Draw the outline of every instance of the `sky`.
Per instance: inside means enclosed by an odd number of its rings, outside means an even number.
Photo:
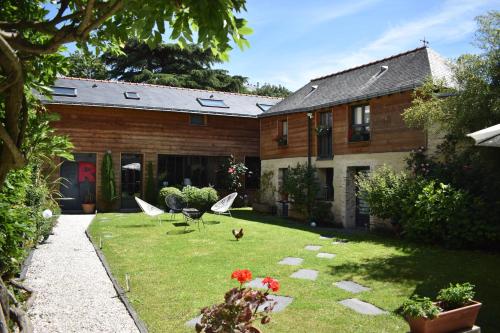
[[[250,48],[243,51],[236,48],[230,53],[230,61],[216,66],[228,70],[232,74],[247,76],[251,83],[267,83],[284,85],[291,90],[296,90],[314,78],[349,68],[422,46],[421,40],[425,38],[429,42],[429,46],[446,58],[455,58],[464,53],[477,53],[478,49],[473,44],[476,27],[475,17],[493,9],[500,10],[500,0],[332,0],[328,1],[314,0],[305,1],[293,0],[247,0],[247,12],[241,15],[248,20],[255,33],[249,36]]]

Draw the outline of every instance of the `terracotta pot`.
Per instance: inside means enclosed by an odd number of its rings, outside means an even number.
[[[474,301],[471,304],[457,309],[442,312],[435,319],[419,318],[406,318],[407,322],[408,322],[412,333],[448,333],[457,331],[463,329],[472,328],[474,325],[479,311],[482,304]]]
[[[84,213],[87,214],[93,214],[95,211],[95,203],[85,203],[81,205]]]

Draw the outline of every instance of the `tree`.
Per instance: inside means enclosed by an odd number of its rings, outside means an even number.
[[[87,52],[76,51],[68,56],[69,67],[68,72],[68,76],[82,78],[105,80],[109,78],[108,71],[106,67],[99,57],[91,53]]]
[[[166,28],[170,27],[169,38],[184,46],[189,42],[195,42],[205,49],[209,49],[222,59],[227,59],[231,41],[243,49],[249,45],[245,37],[251,30],[244,19],[235,16],[245,9],[245,0],[224,0],[213,2],[208,6],[206,2],[193,0],[179,0],[175,1],[151,0],[146,7],[143,0],[90,0],[86,1],[68,0],[61,0],[56,3],[48,0],[4,0],[0,8],[0,98],[1,112],[0,137],[2,141],[0,148],[0,186],[3,186],[7,174],[10,170],[22,168],[26,163],[26,157],[22,148],[24,139],[28,134],[26,128],[29,107],[27,98],[33,89],[46,94],[57,74],[67,74],[69,65],[61,53],[63,44],[75,42],[79,48],[85,50],[92,46],[99,53],[105,51],[119,52],[119,46],[124,44],[131,37],[145,41],[150,45],[159,44],[166,33]],[[47,8],[51,2],[56,7],[53,15]]]
[[[285,87],[281,85],[277,85],[265,84],[264,85],[256,89],[253,93],[257,95],[275,97],[282,97],[284,98],[290,95],[292,92]]]
[[[122,49],[122,54],[116,55],[108,52],[101,57],[110,70],[110,77],[115,79],[133,82],[139,82],[162,85],[200,89],[207,89],[234,92],[245,92],[246,77],[229,75],[226,70],[210,68],[215,64],[222,62],[209,50],[205,50],[195,45],[190,45],[181,48],[178,44],[164,44],[152,47],[145,43],[140,43],[136,40],[131,40]]]
[[[283,182],[283,186],[282,190],[290,195],[290,196],[293,201],[293,209],[306,216],[309,221],[312,217],[317,195],[320,189],[320,186],[318,182],[315,168],[308,165],[307,163],[303,164],[297,163],[296,167],[289,167]]]

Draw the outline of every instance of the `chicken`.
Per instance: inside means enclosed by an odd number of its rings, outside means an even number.
[[[243,237],[244,233],[243,232],[243,228],[242,228],[238,231],[234,229],[232,230],[232,234],[233,234],[237,241],[239,241],[239,239]]]

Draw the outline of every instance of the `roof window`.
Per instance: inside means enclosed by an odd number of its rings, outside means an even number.
[[[139,94],[136,92],[125,92],[124,94],[126,99],[130,99],[139,100],[140,98]]]
[[[211,98],[197,98],[198,103],[202,106],[207,107],[230,108],[223,102],[225,101],[218,99],[213,99],[211,95]]]
[[[56,86],[52,86],[51,88],[53,97],[54,96],[61,96],[76,97],[77,95],[77,90],[76,88],[68,87]]]
[[[258,103],[256,104],[263,112],[264,110],[264,112],[269,110],[273,105],[269,104]]]
[[[308,97],[310,95],[315,91],[317,90],[318,86],[319,85],[313,85],[310,87],[311,89],[304,98]]]

